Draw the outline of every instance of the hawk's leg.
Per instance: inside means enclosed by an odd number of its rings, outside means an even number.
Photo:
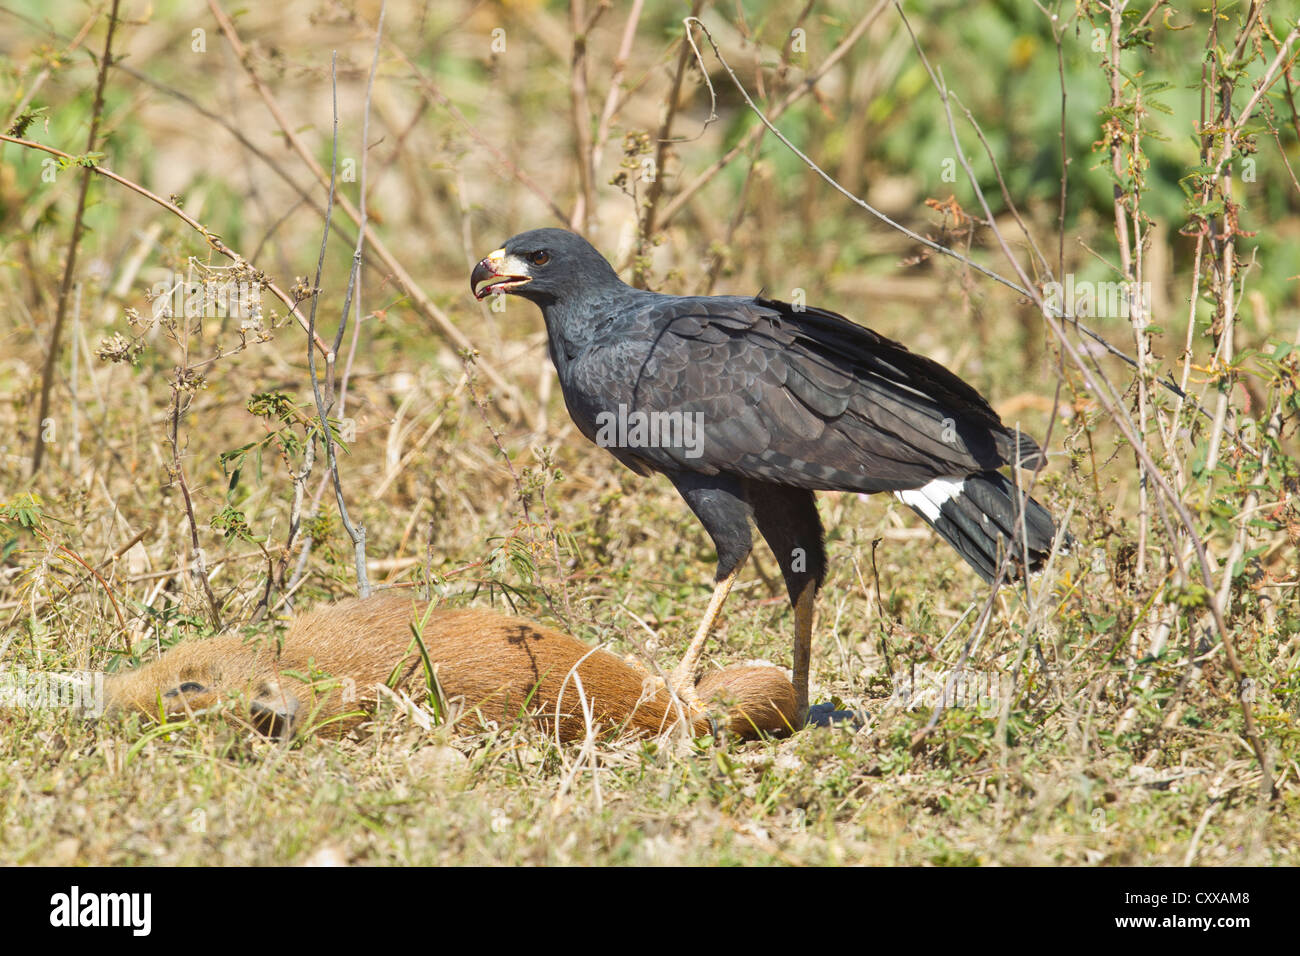
[[[725,475],[709,476],[692,473],[678,473],[669,477],[708,532],[718,552],[718,563],[713,594],[693,639],[681,661],[670,676],[672,690],[682,699],[695,706],[700,706],[695,689],[695,672],[701,655],[731,588],[752,548],[752,540],[749,522],[751,509],[744,499],[739,480]]]
[[[693,706],[699,702],[695,689],[695,672],[703,649],[715,625],[717,618],[734,582],[738,576],[745,559],[742,559],[730,573],[716,581],[714,591],[694,637],[682,659],[670,677],[673,691]]]
[[[814,602],[826,570],[823,530],[816,507],[814,493],[809,490],[750,481],[745,484],[745,494],[753,509],[754,520],[780,565],[794,611],[795,635],[793,650],[793,681],[796,697],[796,711],[801,722],[807,713],[810,656]]]

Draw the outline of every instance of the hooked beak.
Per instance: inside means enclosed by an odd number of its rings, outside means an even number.
[[[471,276],[471,289],[475,297],[480,300],[495,292],[513,292],[532,280],[532,276],[528,274],[528,264],[520,257],[507,255],[504,249],[498,249],[491,253],[476,265]]]

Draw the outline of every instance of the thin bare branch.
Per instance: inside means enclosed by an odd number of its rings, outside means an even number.
[[[296,132],[297,124],[292,124],[267,86],[253,69],[248,53],[233,24],[218,0],[208,0],[208,5],[237,58],[290,145],[322,186],[328,186],[329,177]],[[366,240],[417,311],[434,326],[441,336],[461,351],[473,350],[473,344],[455,325],[447,314],[434,303],[414,280],[368,223]],[[480,360],[479,367],[506,405],[502,409],[511,417],[519,416],[531,424],[531,414],[526,403],[519,400],[518,392],[490,363]],[[361,221],[360,210],[345,196],[336,196],[338,205],[359,226]]]
[[[60,354],[61,336],[66,319],[70,295],[73,284],[79,247],[85,228],[84,216],[91,174],[90,169],[85,169],[80,180],[76,209],[57,304],[56,313],[45,357],[37,418],[34,433],[31,475],[39,473],[43,460],[46,440],[45,423],[49,415],[51,393],[55,371]],[[112,44],[118,21],[119,0],[112,0],[103,55],[100,59],[86,150],[87,157],[95,152],[104,108],[104,91],[109,68],[112,58]]]
[[[120,184],[165,209],[184,222],[192,229],[203,237],[210,247],[237,265],[246,265],[258,273],[266,289],[284,304],[289,313],[305,330],[309,329],[307,319],[301,312],[297,301],[252,266],[251,262],[225,244],[222,239],[173,203],[155,194],[146,188],[102,166],[44,144],[0,133],[0,140],[28,148],[43,151],[62,159],[70,165],[81,163],[88,170]],[[323,354],[328,350],[327,343],[315,337],[312,341]]]

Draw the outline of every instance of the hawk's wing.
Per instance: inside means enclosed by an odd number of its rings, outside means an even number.
[[[637,366],[616,373],[632,377],[626,428],[601,443],[627,463],[664,471],[724,472],[797,487],[868,492],[917,488],[934,478],[987,471],[1015,461],[1035,467],[1042,456],[1033,440],[1010,431],[975,390],[937,363],[834,313],[767,300],[714,297],[658,300],[642,318],[656,331],[654,342]],[[639,412],[642,432],[636,433]]]

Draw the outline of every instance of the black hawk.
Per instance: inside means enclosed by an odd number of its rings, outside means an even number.
[[[799,713],[806,715],[813,604],[827,567],[823,531],[814,499],[814,491],[892,492],[927,522],[988,582],[1006,558],[1011,578],[1040,568],[1052,549],[1056,529],[1051,515],[997,470],[1005,465],[1040,467],[1043,455],[1034,441],[1008,428],[977,391],[936,362],[833,312],[756,297],[678,297],[626,286],[599,252],[581,236],[549,227],[519,234],[475,265],[470,286],[478,299],[500,292],[521,296],[540,306],[567,409],[581,432],[641,476],[661,471],[673,483],[711,537],[719,555],[714,592],[691,646],[670,680],[688,698],[699,656],[734,580],[752,548],[751,518],[781,567],[795,615],[793,670]]]

